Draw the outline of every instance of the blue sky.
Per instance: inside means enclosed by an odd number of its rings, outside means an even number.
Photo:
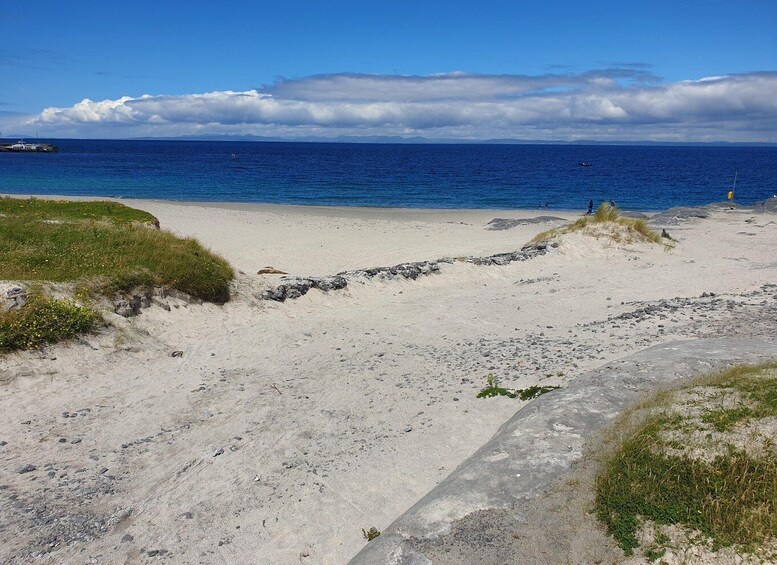
[[[557,138],[591,137],[708,140],[710,135],[732,140],[776,141],[774,108],[765,98],[777,71],[777,0],[609,2],[422,2],[200,2],[156,2],[117,3],[69,1],[4,2],[0,7],[0,120],[3,130],[22,129],[86,137],[131,137],[139,134],[248,133],[293,137],[305,135],[386,134],[474,138],[494,137]],[[695,89],[690,100],[667,113],[664,106],[679,96],[672,88],[686,80],[738,76],[732,96],[727,82],[711,94]],[[401,86],[385,89],[397,77],[415,78],[430,89],[408,102]],[[502,96],[512,99],[509,106],[493,99],[493,76],[517,77]],[[471,93],[441,105],[440,101],[457,78],[466,77]],[[684,128],[676,122],[711,96],[717,96],[708,114],[698,115]],[[364,93],[359,99],[370,103],[353,113],[352,90]],[[101,106],[75,106],[83,100],[114,102]],[[658,89],[665,93],[665,99],[644,101]],[[207,99],[205,114],[199,95],[221,93]],[[552,95],[559,97],[556,104],[539,105]],[[142,95],[154,96],[153,113],[149,101],[137,100]],[[235,105],[234,93],[255,93],[243,98]],[[420,114],[435,115],[435,120],[418,121]],[[529,106],[520,105],[519,97],[531,98]],[[41,114],[48,107],[67,111]],[[326,107],[309,101],[326,98]],[[440,85],[438,74],[452,79]],[[571,80],[544,80],[550,77],[567,77]]]

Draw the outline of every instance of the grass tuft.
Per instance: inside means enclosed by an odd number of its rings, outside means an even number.
[[[594,226],[610,224],[614,227],[624,230],[627,243],[633,240],[650,242],[660,244],[669,249],[671,244],[663,241],[660,234],[652,229],[645,219],[628,218],[621,216],[616,207],[603,202],[592,215],[583,216],[567,226],[542,232],[534,237],[530,243],[540,243],[561,235],[585,230]],[[624,237],[619,233],[614,232],[609,235],[618,242]]]
[[[53,299],[37,294],[31,296],[27,304],[20,309],[0,314],[0,353],[14,350],[33,349],[42,345],[69,339],[91,330],[100,318],[99,313],[89,306],[81,306],[69,300],[61,299]]]

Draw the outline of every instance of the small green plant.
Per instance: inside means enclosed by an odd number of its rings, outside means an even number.
[[[21,309],[0,314],[0,351],[5,352],[15,350],[32,349],[48,343],[53,343],[72,338],[80,334],[90,331],[99,320],[99,315],[93,308],[79,305],[71,301],[63,299],[53,299],[37,294],[32,296],[27,304]]]
[[[730,430],[738,423],[749,418],[753,415],[753,411],[748,405],[735,408],[718,410],[708,412],[701,418],[704,423],[712,424],[718,432],[725,432]]]
[[[362,532],[364,537],[367,541],[371,541],[380,536],[381,532],[374,527],[370,527],[368,531],[362,528]]]
[[[526,401],[527,400],[531,400],[553,390],[560,388],[559,386],[540,386],[534,385],[523,389],[516,389],[515,392],[520,400]]]
[[[557,386],[539,386],[535,385],[522,389],[518,389],[512,390],[501,387],[498,380],[492,373],[486,376],[487,386],[475,395],[478,398],[486,398],[498,396],[506,396],[510,398],[518,398],[524,401],[533,399],[552,390],[561,388]]]
[[[652,562],[657,560],[664,556],[666,552],[666,548],[662,547],[651,547],[645,552],[645,556],[648,560]]]

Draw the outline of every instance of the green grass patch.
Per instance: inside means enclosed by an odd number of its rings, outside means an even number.
[[[540,243],[561,235],[584,230],[596,225],[612,224],[615,229],[609,236],[618,241],[624,240],[627,244],[633,241],[646,241],[663,245],[667,248],[671,248],[671,243],[664,241],[659,233],[652,229],[645,219],[630,218],[621,216],[617,208],[607,203],[602,203],[592,215],[585,215],[569,225],[543,232],[534,237],[530,243]]]
[[[35,198],[23,199],[4,197],[0,199],[0,217],[11,217],[17,219],[27,219],[43,221],[105,221],[117,224],[137,223],[158,225],[157,219],[150,213],[140,210],[134,209],[119,203],[104,201],[85,202],[45,200]]]
[[[106,202],[53,203],[48,201],[0,199],[9,214],[0,217],[0,280],[70,282],[101,294],[112,294],[157,286],[175,289],[205,301],[224,302],[229,299],[229,282],[235,277],[231,266],[223,259],[205,249],[194,239],[177,237],[171,233],[149,227],[156,219],[149,214],[118,204]]]
[[[749,550],[756,549],[777,536],[777,457],[772,449],[751,452],[728,443],[725,448],[709,459],[691,457],[682,453],[684,444],[676,440],[666,441],[661,434],[669,430],[696,429],[703,425],[693,416],[672,412],[672,395],[664,393],[638,408],[649,416],[634,416],[641,412],[627,413],[614,428],[630,429],[606,462],[596,484],[596,514],[628,556],[638,545],[637,532],[643,520],[651,520],[658,524],[675,524],[695,529],[712,540],[715,547],[736,545]],[[714,388],[735,388],[744,393],[747,403],[740,407],[724,410],[711,408],[701,414],[701,422],[712,425],[720,432],[726,432],[742,421],[777,416],[777,378],[773,378],[776,363],[751,367],[737,367],[700,381],[699,385]],[[660,547],[649,550],[659,553]],[[639,420],[636,425],[630,418]]]
[[[510,398],[517,398],[523,401],[534,399],[543,394],[559,388],[558,386],[541,386],[535,385],[522,389],[507,389],[500,386],[498,380],[492,373],[486,377],[487,381],[487,386],[476,394],[476,398],[486,398],[498,396],[506,396]]]
[[[0,314],[0,352],[24,349],[32,349],[42,345],[69,339],[91,330],[100,318],[96,310],[87,306],[81,306],[69,300],[48,298],[37,294],[32,296],[28,303],[20,309]]]
[[[735,408],[723,409],[707,412],[702,418],[703,422],[714,426],[717,431],[722,432],[730,431],[740,422],[753,416],[753,410],[748,406],[741,406]]]

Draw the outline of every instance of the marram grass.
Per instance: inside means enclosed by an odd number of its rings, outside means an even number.
[[[670,243],[664,241],[659,233],[652,229],[645,219],[630,218],[621,216],[617,208],[607,203],[602,203],[592,215],[583,216],[567,226],[543,232],[533,238],[531,243],[539,243],[560,235],[580,231],[598,224],[603,225],[610,223],[623,229],[627,238],[638,241],[646,241],[663,245],[667,248],[671,247]],[[619,241],[622,235],[618,233],[613,233],[611,237]]]
[[[156,219],[147,213],[111,202],[56,202],[33,200],[0,199],[0,274],[0,280],[71,282],[103,294],[130,291],[138,287],[159,286],[178,290],[205,301],[224,302],[229,299],[229,284],[234,276],[231,266],[223,259],[205,249],[195,239],[178,237],[169,232],[150,227]]]

